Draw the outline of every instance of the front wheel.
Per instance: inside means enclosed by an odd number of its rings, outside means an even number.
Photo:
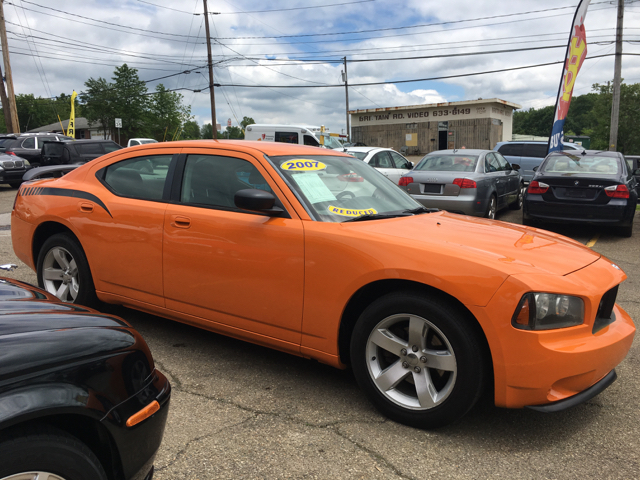
[[[97,302],[94,286],[89,266],[83,250],[74,238],[67,234],[63,233],[54,235],[45,241],[39,253],[37,264],[38,285],[64,302],[75,303],[87,306],[95,306]]]
[[[491,195],[485,216],[485,218],[491,219],[495,219],[495,217],[497,209],[497,201],[495,195]]]
[[[522,183],[519,187],[519,189],[517,197],[515,201],[508,206],[512,210],[519,210],[522,208],[523,204],[523,200],[526,187]]]
[[[43,428],[18,437],[13,437],[0,443],[0,479],[5,480],[107,480],[107,476],[100,462],[89,448],[77,439],[61,431]]]
[[[444,426],[460,418],[472,408],[480,396],[486,374],[485,360],[477,326],[473,325],[467,313],[452,305],[435,301],[418,294],[397,293],[385,296],[372,303],[361,315],[354,329],[351,344],[351,357],[352,367],[358,383],[375,406],[384,414],[393,420],[411,426],[428,429]]]

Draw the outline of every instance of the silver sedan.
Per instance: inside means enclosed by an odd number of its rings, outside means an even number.
[[[519,165],[509,163],[500,153],[489,150],[470,149],[439,150],[428,154],[409,172],[400,178],[399,185],[426,207],[434,207],[452,212],[485,217],[493,219],[497,211],[506,207],[519,210],[522,206],[524,187],[523,181],[519,171]]]

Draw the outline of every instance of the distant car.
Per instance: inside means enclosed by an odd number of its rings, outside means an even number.
[[[543,222],[591,224],[616,227],[621,235],[628,237],[632,235],[634,215],[638,201],[637,181],[630,171],[623,155],[618,152],[588,150],[574,154],[565,151],[554,152],[547,157],[537,171],[529,185],[525,196],[523,214],[523,225],[535,225]]]
[[[482,216],[493,219],[498,210],[508,207],[516,210],[521,208],[524,191],[523,179],[519,173],[519,165],[511,164],[498,153],[490,150],[459,149],[437,151],[428,154],[408,173],[401,178],[399,185],[424,206],[443,209],[451,212],[477,216]]]
[[[7,183],[13,188],[17,188],[21,185],[23,176],[31,167],[29,161],[15,155],[11,155],[0,153],[0,184]]]
[[[154,139],[146,138],[132,138],[128,140],[127,147],[153,143],[158,143],[158,141]]]
[[[82,164],[106,154],[123,148],[116,143],[110,140],[92,139],[86,140],[77,140],[50,142],[46,142],[42,148],[42,165],[77,164]]]
[[[375,168],[386,176],[397,185],[401,176],[410,171],[414,164],[403,156],[392,149],[388,148],[370,147],[346,147],[343,151],[367,163]]]
[[[149,479],[153,474],[153,461],[161,442],[168,412],[171,388],[165,376],[155,368],[149,348],[138,332],[122,319],[77,305],[64,303],[42,289],[14,280],[0,278],[0,478],[5,480],[40,479],[58,480],[87,479],[96,480],[119,479],[126,480]],[[64,288],[73,289],[74,285],[68,281]],[[68,273],[59,272],[61,277],[68,278]],[[3,265],[4,271],[15,266]]]
[[[525,182],[530,182],[534,174],[534,168],[539,166],[547,155],[548,151],[548,143],[545,141],[511,141],[507,142],[501,142],[497,143],[494,149],[504,156],[507,161],[517,164],[521,166],[520,172]],[[563,149],[569,151],[583,151],[584,149],[581,145],[574,143],[563,143]]]
[[[40,166],[41,162],[41,152],[43,144],[48,141],[74,140],[73,138],[65,136],[61,134],[51,133],[43,133],[4,134],[0,138],[0,151],[10,155],[14,155],[26,160],[34,167]]]
[[[635,177],[637,184],[636,189],[640,192],[640,155],[625,155],[625,159],[630,173]]]

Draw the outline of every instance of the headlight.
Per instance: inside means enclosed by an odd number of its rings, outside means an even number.
[[[579,297],[546,293],[527,293],[522,298],[512,318],[512,325],[517,328],[531,330],[545,330],[563,328],[582,324],[584,321],[584,301]]]
[[[25,166],[30,166],[30,162],[28,160],[24,159],[23,161]]]

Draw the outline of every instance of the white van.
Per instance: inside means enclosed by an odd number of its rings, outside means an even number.
[[[318,147],[321,146],[320,138],[321,136],[321,127],[311,126],[286,125],[266,124],[253,124],[247,126],[245,130],[245,140],[278,142],[314,146]],[[332,136],[325,129],[324,144],[325,148],[335,149],[342,148],[342,144],[338,141],[336,137]]]

